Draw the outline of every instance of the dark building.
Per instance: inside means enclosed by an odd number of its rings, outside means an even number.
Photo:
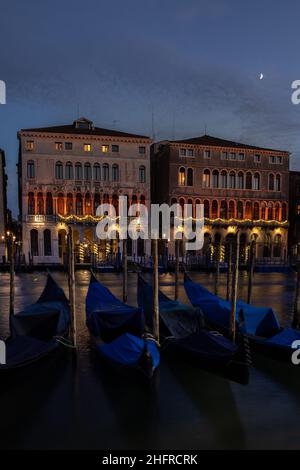
[[[205,227],[203,253],[214,241],[221,241],[223,247],[239,228],[241,234],[242,256],[247,260],[249,249],[249,241],[256,239],[256,258],[277,259],[285,260],[287,256],[288,206],[289,192],[289,152],[258,147],[226,140],[206,135],[199,137],[183,140],[159,142],[152,146],[152,200],[156,202],[175,203],[196,205],[202,203],[204,207]],[[170,242],[168,252],[173,253],[174,247]],[[220,257],[226,256],[224,248]]]
[[[4,256],[6,256],[6,240],[7,220],[8,216],[7,205],[7,177],[5,171],[6,164],[4,151],[0,149],[0,261],[2,261]]]
[[[300,171],[290,171],[289,184],[289,239],[288,243],[289,247],[289,252],[292,257],[296,256],[297,250],[297,246],[300,242]]]

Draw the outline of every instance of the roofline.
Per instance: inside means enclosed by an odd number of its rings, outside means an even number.
[[[270,152],[284,154],[290,157],[291,152],[285,150],[275,149],[260,147],[251,146],[250,144],[244,144],[237,142],[240,147],[236,147],[228,145],[229,146],[223,145],[218,145],[198,143],[193,143],[184,141],[177,141],[165,140],[156,142],[154,143],[156,144],[168,145],[167,144],[177,147],[181,146],[194,147],[212,148],[225,149],[230,149],[236,151],[241,150],[250,151],[254,151],[256,150],[260,152],[264,152],[268,153]]]
[[[111,141],[120,140],[124,141],[129,140],[143,141],[152,144],[154,140],[147,136],[137,135],[134,134],[130,135],[130,134],[122,136],[123,135],[117,135],[95,134],[89,133],[85,134],[83,133],[57,132],[42,130],[21,129],[17,133],[18,138],[25,136],[40,136],[49,137],[68,138],[83,140],[89,139],[92,140],[103,140],[103,139]]]

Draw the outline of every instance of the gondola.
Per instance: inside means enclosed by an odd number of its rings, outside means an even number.
[[[142,309],[129,306],[119,300],[91,274],[90,282],[86,300],[86,323],[93,339],[94,344],[98,353],[109,362],[127,371],[136,371],[141,372],[148,377],[152,377],[159,364],[160,358],[158,349],[154,338],[145,331],[144,317]]]
[[[238,337],[244,336],[248,339],[251,349],[256,352],[263,354],[277,360],[291,362],[291,357],[294,350],[292,347],[293,342],[300,339],[300,332],[292,328],[281,328],[277,318],[272,308],[256,307],[239,300],[238,299],[236,307],[236,325]],[[229,335],[229,325],[230,319],[231,303],[213,294],[200,284],[192,281],[189,276],[185,273],[184,285],[186,293],[192,305],[201,309],[208,324],[219,331],[226,336]]]
[[[162,349],[170,350],[173,354],[175,352],[190,362],[207,370],[220,373],[236,381],[243,383],[247,383],[248,379],[248,369],[243,348],[237,346],[218,332],[207,328],[204,324],[203,317],[199,309],[184,304],[178,301],[174,301],[170,299],[160,291],[159,296],[160,326],[160,332],[162,343]],[[138,304],[144,311],[147,325],[150,330],[153,328],[152,301],[153,291],[152,286],[148,283],[139,274],[138,279]]]
[[[10,324],[10,336],[5,342],[5,347],[6,355],[5,364],[0,364],[0,376],[9,372],[22,369],[25,367],[37,362],[49,355],[62,348],[62,343],[68,343],[69,325],[70,327],[70,311],[69,302],[65,295],[63,290],[57,284],[50,274],[48,274],[45,287],[37,302],[29,306],[20,312],[10,316],[9,320]]]

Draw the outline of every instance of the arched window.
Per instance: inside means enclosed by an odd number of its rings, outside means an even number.
[[[266,205],[267,204],[263,203],[261,205],[261,218],[262,220],[266,220]]]
[[[95,163],[97,164],[94,164],[93,168],[94,174],[94,180],[96,181],[100,181],[101,179],[101,167],[99,163]]]
[[[144,195],[141,195],[140,198],[140,204],[145,205],[146,205],[146,199]]]
[[[136,205],[138,201],[137,197],[135,194],[133,195],[132,196],[131,204],[133,205]]]
[[[43,195],[40,191],[37,196],[37,211],[39,215],[43,215],[44,213],[44,206]]]
[[[30,232],[30,237],[31,251],[31,255],[34,256],[39,256],[38,236],[38,232],[36,229],[32,229]]]
[[[91,167],[90,163],[85,163],[84,168],[84,179],[87,180],[91,180],[92,178],[92,174]]]
[[[253,220],[259,220],[259,204],[258,202],[254,202],[253,209]]]
[[[224,170],[222,170],[221,175],[221,187],[223,188],[227,188],[227,172]]]
[[[281,219],[282,221],[286,221],[287,219],[287,205],[286,203],[282,203],[282,215]]]
[[[50,256],[52,255],[51,244],[51,232],[49,229],[45,229],[44,232],[44,256]]]
[[[119,181],[119,166],[117,164],[113,164],[112,167],[112,181],[116,182]]]
[[[219,184],[219,171],[217,170],[213,170],[212,175],[212,184],[213,188],[218,188]]]
[[[65,171],[65,178],[68,180],[72,180],[73,178],[73,166],[71,162],[67,162],[66,164]]]
[[[102,167],[102,171],[103,181],[109,181],[109,165],[106,163],[104,163]]]
[[[28,179],[32,179],[35,178],[35,164],[33,160],[29,160],[27,163],[27,177]]]
[[[229,188],[231,189],[235,189],[236,185],[236,176],[234,171],[231,171],[229,174]]]
[[[143,165],[139,167],[139,182],[141,183],[145,183],[146,181],[146,169],[144,165]]]
[[[280,204],[278,203],[275,204],[274,215],[274,219],[277,221],[279,221],[280,217]]]
[[[273,204],[270,202],[268,205],[268,215],[267,219],[269,220],[273,220]]]
[[[206,218],[210,218],[210,209],[209,202],[208,200],[204,200],[204,217]]]
[[[49,191],[46,196],[46,215],[53,215],[53,200],[52,195]]]
[[[235,217],[235,206],[234,201],[230,201],[229,203],[228,210],[228,215],[229,219]]]
[[[103,196],[103,203],[106,204],[110,203],[109,196],[109,194],[105,193]]]
[[[282,238],[280,234],[276,234],[275,238],[274,239],[273,256],[279,258],[281,257],[282,245]]]
[[[62,193],[59,193],[57,199],[57,213],[63,215],[64,215],[64,197]]]
[[[75,179],[78,180],[82,180],[82,167],[81,163],[77,162],[75,165]]]
[[[220,213],[220,218],[225,219],[227,219],[227,203],[224,199],[222,202],[221,200]]]
[[[184,167],[181,167],[179,170],[178,179],[179,177],[178,182],[180,186],[184,186],[186,182],[186,171]]]
[[[244,189],[244,173],[240,171],[238,174],[237,181],[237,188],[240,189]]]
[[[275,184],[275,190],[277,191],[281,191],[281,178],[280,174],[278,174],[276,175]]]
[[[205,188],[209,188],[210,186],[210,171],[209,169],[205,169],[203,175],[203,187]]]
[[[84,215],[91,215],[92,211],[91,197],[89,193],[88,192],[85,196],[85,211]]]
[[[247,201],[245,207],[245,219],[250,219],[251,221],[252,217],[252,209],[251,202]]]
[[[218,202],[215,200],[213,200],[212,203],[212,219],[214,219],[218,218]]]
[[[94,196],[94,213],[96,216],[96,212],[98,207],[101,203],[101,198],[99,193],[96,193]]]
[[[251,172],[247,172],[246,175],[246,189],[252,189],[252,176]]]
[[[35,215],[35,202],[34,193],[32,192],[31,191],[28,195],[28,215]]]
[[[81,215],[79,216],[83,215],[83,211],[82,196],[81,194],[77,194],[76,197],[76,215]]]
[[[268,189],[271,191],[275,190],[274,189],[274,176],[273,174],[269,174],[269,180]]]
[[[193,186],[193,170],[192,168],[188,168],[187,173],[187,186]]]
[[[240,201],[238,201],[237,206],[237,219],[243,219],[243,203]]]
[[[66,209],[67,211],[67,215],[69,215],[73,214],[73,195],[72,193],[68,193],[67,196],[67,205]]]
[[[56,163],[55,170],[55,175],[56,179],[63,179],[63,166],[62,161],[61,163],[60,161]]]
[[[254,175],[253,184],[253,189],[256,190],[260,190],[260,174],[256,172]]]

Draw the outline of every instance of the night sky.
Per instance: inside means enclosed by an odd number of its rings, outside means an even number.
[[[291,103],[291,82],[300,78],[300,2],[295,0],[276,2],[269,0],[253,0],[249,2],[238,0],[87,0],[44,0],[0,0],[0,78],[7,83],[7,105],[0,105],[0,146],[6,152],[9,181],[8,197],[10,207],[17,216],[16,166],[18,147],[16,133],[21,128],[68,124],[81,115],[90,119],[99,126],[152,135],[152,112],[155,139],[192,137],[203,134],[206,126],[208,134],[259,145],[292,151],[291,167],[300,169],[300,105],[296,106]],[[258,79],[261,72],[265,75],[262,81]]]

